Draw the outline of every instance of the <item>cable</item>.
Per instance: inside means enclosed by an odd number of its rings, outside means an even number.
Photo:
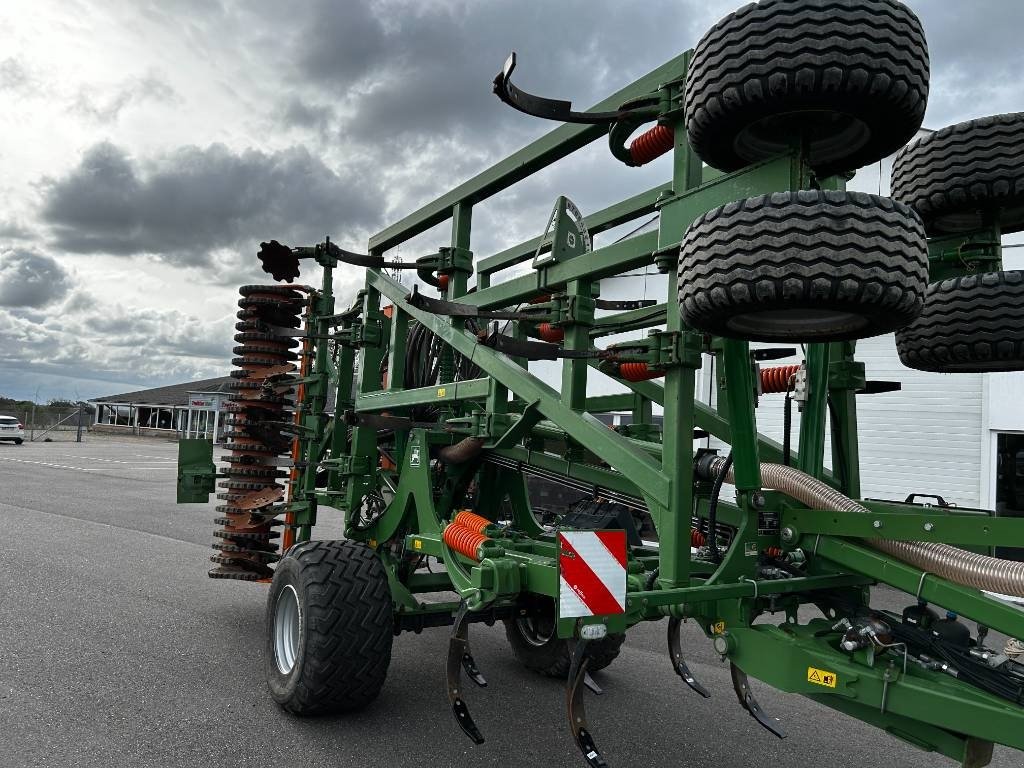
[[[718,501],[725,478],[733,464],[733,453],[731,449],[720,472],[716,476],[712,490],[708,511],[708,528],[707,543],[712,561],[716,563],[721,562],[721,558],[717,545],[717,513]]]

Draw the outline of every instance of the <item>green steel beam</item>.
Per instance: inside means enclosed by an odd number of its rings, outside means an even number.
[[[670,183],[666,182],[585,217],[586,226],[591,235],[600,233],[645,214],[653,213],[656,209],[655,204],[670,187]],[[550,239],[539,236],[506,249],[492,256],[480,260],[477,265],[477,274],[490,274],[530,259],[539,251],[544,254],[550,250]]]
[[[846,540],[824,535],[814,534],[801,537],[801,545],[805,550],[829,561],[846,570],[867,575],[879,581],[975,621],[1012,637],[1024,637],[1024,611],[1014,605],[988,597],[976,589],[956,584],[897,560],[885,554]]]
[[[559,127],[389,227],[370,237],[369,247],[372,252],[380,253],[425,231],[450,217],[454,206],[462,202],[477,203],[486,199],[607,134],[608,125],[590,125],[568,124]],[[591,107],[589,111],[615,110],[627,100],[654,92],[664,83],[684,77],[686,73],[685,65],[687,54],[681,54]]]
[[[480,344],[476,337],[454,327],[442,318],[411,306],[404,301],[407,291],[401,284],[374,270],[367,270],[367,284],[393,302],[397,308],[408,313],[456,351],[471,360],[490,376],[525,400],[537,403],[538,410],[548,419],[558,424],[572,439],[592,452],[618,471],[629,477],[651,497],[661,502],[666,501],[670,480],[660,469],[660,464],[644,452],[639,450],[588,413],[575,411],[561,402],[559,393],[532,375],[506,356]]]
[[[920,541],[965,545],[1024,547],[1024,527],[1019,519],[994,517],[981,520],[975,515],[950,515],[941,510],[937,512],[848,512],[829,510],[788,509],[782,513],[782,525],[791,527],[805,535],[816,533],[865,539],[882,538],[889,540]]]
[[[734,429],[730,425],[728,419],[713,408],[699,401],[694,400],[695,427],[704,430],[723,442],[732,445]],[[620,381],[631,390],[648,398],[657,404],[663,405],[665,401],[664,387],[653,381],[630,382]],[[765,436],[758,434],[757,442],[759,455],[762,461],[770,463],[781,463],[783,456],[781,444]],[[829,484],[835,486],[837,481],[829,470],[824,470],[822,479]],[[800,455],[794,451],[792,457],[794,462]],[[597,366],[597,362],[592,362],[593,367]]]
[[[442,402],[456,402],[465,400],[484,399],[488,394],[490,379],[482,378],[447,383],[429,387],[401,390],[386,390],[366,393],[358,396],[355,401],[355,411],[360,412],[374,412],[418,405]]]
[[[657,246],[657,232],[648,232],[593,251],[582,258],[577,258],[543,267],[531,273],[470,294],[462,298],[463,302],[483,308],[505,307],[520,303],[552,289],[560,289],[571,281],[587,278],[597,280],[650,264]]]

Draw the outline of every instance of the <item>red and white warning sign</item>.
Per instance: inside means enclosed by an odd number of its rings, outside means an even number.
[[[559,536],[559,563],[560,575],[559,598],[559,617],[570,618],[624,613],[626,600],[626,574],[627,548],[625,531],[560,531]]]

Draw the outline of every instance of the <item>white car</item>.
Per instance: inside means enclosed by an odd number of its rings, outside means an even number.
[[[22,444],[25,435],[22,423],[15,417],[4,416],[0,415],[0,441],[12,441],[18,445]]]

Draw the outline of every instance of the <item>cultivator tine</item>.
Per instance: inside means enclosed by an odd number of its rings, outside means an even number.
[[[486,686],[486,681],[476,667],[470,652],[468,636],[468,623],[466,619],[468,612],[468,605],[464,600],[457,611],[451,634],[446,669],[448,698],[454,715],[459,725],[468,737],[477,745],[484,743],[484,738],[472,718],[461,694],[461,671],[464,667],[467,673],[474,682],[481,687]]]
[[[731,677],[736,694],[741,704],[756,721],[767,730],[779,738],[784,739],[786,735],[779,725],[777,720],[768,716],[760,706],[753,694],[746,674],[734,664],[730,663]]]
[[[578,640],[573,647],[567,689],[567,707],[570,727],[575,741],[588,764],[593,768],[608,768],[608,764],[596,748],[587,723],[584,699],[584,688],[588,687],[586,683],[587,674],[586,670],[588,659],[587,652],[588,640]]]
[[[592,678],[589,673],[585,673],[583,682],[587,689],[596,695],[603,695],[604,693],[603,689]]]
[[[705,698],[710,698],[711,694],[694,676],[686,664],[682,654],[680,636],[681,618],[669,618],[667,636],[670,659],[674,670],[693,691]]]

